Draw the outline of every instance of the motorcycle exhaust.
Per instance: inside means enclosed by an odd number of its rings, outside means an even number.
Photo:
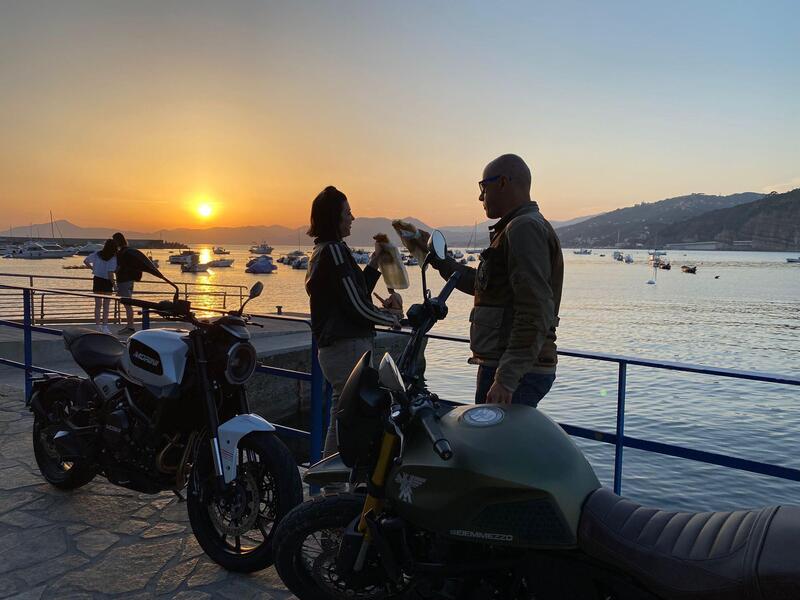
[[[85,453],[82,445],[75,434],[68,431],[62,430],[57,432],[53,438],[53,444],[59,455],[65,461],[69,461],[75,459],[85,458]]]

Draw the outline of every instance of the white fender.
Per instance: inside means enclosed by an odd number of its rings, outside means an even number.
[[[272,432],[276,430],[274,426],[259,415],[253,414],[244,414],[235,416],[218,427],[218,434],[222,473],[226,484],[236,478],[238,454],[237,450],[240,439],[254,431]]]

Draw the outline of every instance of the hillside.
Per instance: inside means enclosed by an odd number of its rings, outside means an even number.
[[[644,202],[631,207],[623,208],[599,215],[579,223],[560,228],[558,232],[562,245],[566,247],[624,247],[649,246],[662,243],[662,230],[672,224],[690,219],[715,210],[728,208],[755,201],[763,197],[763,194],[751,193],[740,193],[726,196],[696,194],[666,199],[651,203]]]
[[[729,208],[712,211],[685,221],[675,223],[661,230],[659,238],[665,243],[713,241],[729,244],[741,240],[752,240],[752,250],[800,250],[800,188],[781,194],[773,193],[757,201]]]

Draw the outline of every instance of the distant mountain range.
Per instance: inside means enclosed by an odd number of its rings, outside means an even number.
[[[733,241],[752,241],[751,248],[762,250],[792,250],[800,248],[800,188],[787,193],[766,195],[750,192],[721,196],[697,193],[628,207],[597,215],[581,217],[567,221],[552,221],[564,247],[652,247],[678,243],[717,242],[719,247],[730,247]],[[140,232],[121,229],[129,239],[164,240],[192,245],[201,244],[234,245],[265,241],[272,245],[308,245],[312,242],[305,232],[307,227],[289,228],[279,225],[237,227],[215,227],[203,229],[178,228],[156,232]],[[488,228],[493,222],[488,220],[471,226],[452,226],[439,228],[446,236],[451,247],[488,246]],[[391,226],[391,219],[383,217],[359,217],[354,223],[348,243],[352,246],[370,246],[374,233],[383,232],[397,239]],[[84,228],[61,219],[53,224],[57,237],[91,240],[109,238],[116,228]],[[51,223],[16,229],[17,236],[27,236],[31,230],[34,237],[50,237]],[[417,226],[430,231],[434,228],[414,218],[404,217]]]
[[[65,220],[57,220],[52,225],[56,238],[77,239],[106,239],[119,229],[130,239],[158,240],[162,239],[191,245],[200,243],[225,245],[242,244],[265,241],[272,245],[309,245],[312,241],[306,234],[307,227],[290,228],[278,225],[231,227],[214,227],[202,229],[179,228],[153,232],[132,231],[118,228],[98,227],[92,228],[82,227]],[[495,222],[488,220],[472,226],[440,227],[451,246],[456,247],[469,245],[488,246],[488,226]],[[382,217],[359,217],[353,224],[352,232],[348,242],[352,246],[372,245],[372,236],[380,231],[392,235],[391,219]],[[51,237],[51,226],[50,222],[14,229],[15,236]],[[411,217],[406,217],[402,220],[408,221],[423,229],[430,231],[435,228]],[[571,224],[590,217],[581,217],[569,221],[553,222],[554,227]]]
[[[649,203],[645,202],[629,207],[617,209],[559,229],[558,234],[564,247],[629,247],[662,245],[675,238],[676,233],[673,229],[667,237],[663,231],[674,224],[689,221],[711,211],[723,210],[760,200],[765,195],[756,193],[748,192],[723,196],[700,194],[699,193],[667,199]]]

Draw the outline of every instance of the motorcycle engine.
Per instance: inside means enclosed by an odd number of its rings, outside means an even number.
[[[129,443],[130,439],[129,434],[129,423],[128,412],[125,408],[120,408],[107,415],[103,429],[103,440],[108,447],[115,448],[121,445]]]

